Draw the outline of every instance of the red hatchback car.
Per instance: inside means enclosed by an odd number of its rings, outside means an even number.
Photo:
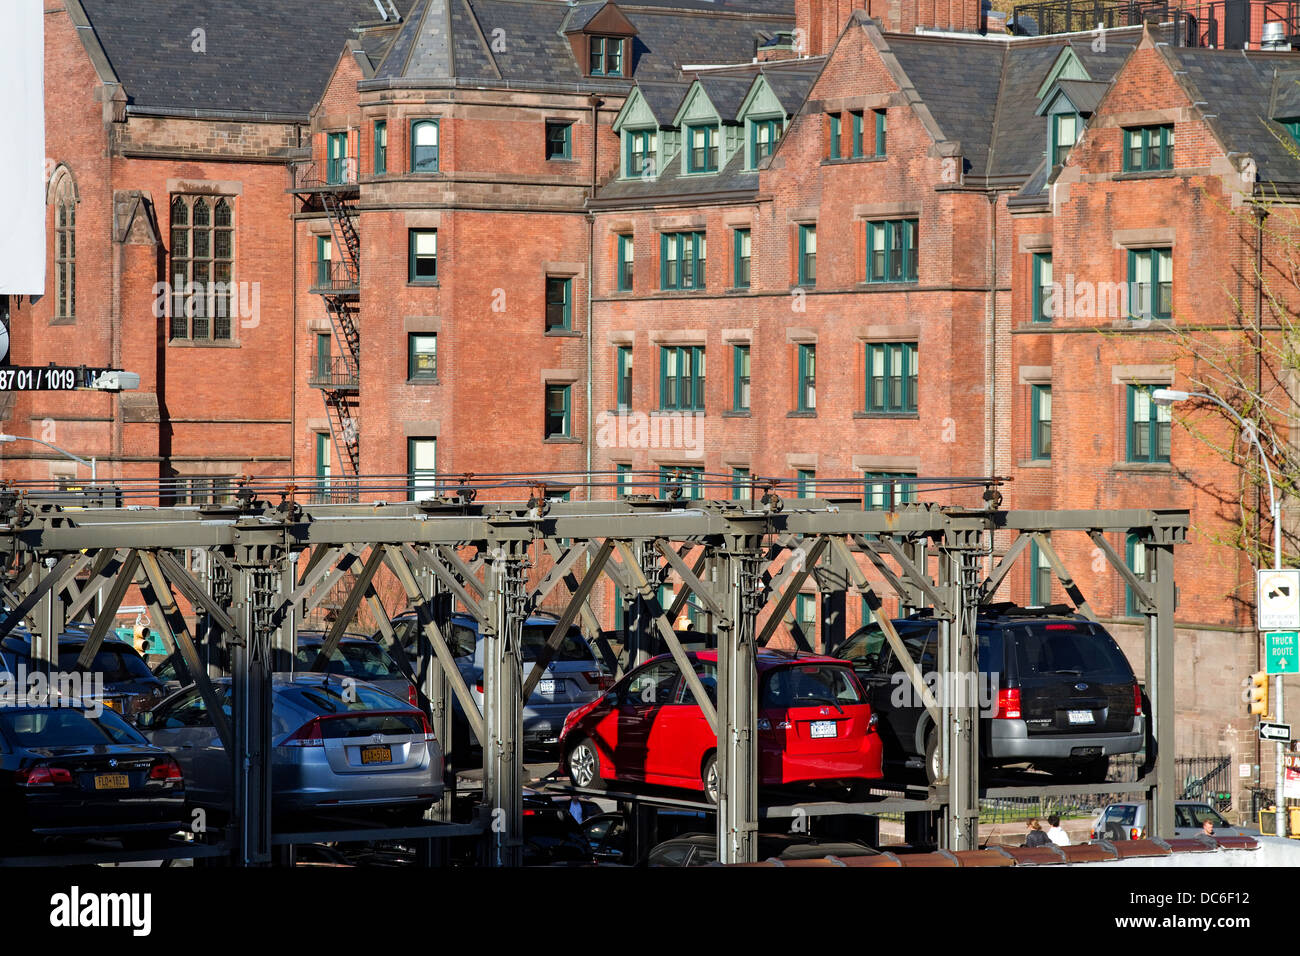
[[[717,801],[716,740],[672,656],[663,654],[629,673],[602,697],[568,714],[559,742],[563,763],[574,786],[599,788],[607,780],[633,781],[702,790],[711,802]],[[810,654],[762,650],[757,654],[760,787],[816,781],[841,783],[853,789],[882,776],[882,744],[868,700],[848,662]],[[689,655],[702,682],[716,703],[717,651],[705,650]]]

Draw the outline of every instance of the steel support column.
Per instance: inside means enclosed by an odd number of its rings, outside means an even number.
[[[728,618],[718,622],[718,749],[717,753],[718,793],[718,858],[722,863],[754,862],[757,852],[758,783],[756,637],[756,620],[761,601],[758,585],[760,574],[760,539],[748,537],[729,537],[726,551],[715,553],[720,577],[728,583]]]
[[[510,541],[499,546],[488,565],[484,604],[491,624],[482,629],[484,673],[483,797],[491,820],[485,848],[488,866],[513,866],[522,864],[522,798],[523,768],[521,684],[522,680],[521,636],[523,619],[527,616],[523,552],[520,542]]]
[[[1174,801],[1177,796],[1174,755],[1176,709],[1174,697],[1175,651],[1174,615],[1176,609],[1173,545],[1160,542],[1148,547],[1148,571],[1153,574],[1156,606],[1154,616],[1149,618],[1147,655],[1148,659],[1147,688],[1152,707],[1157,750],[1155,766],[1156,787],[1150,798],[1150,834],[1165,840],[1174,836]]]

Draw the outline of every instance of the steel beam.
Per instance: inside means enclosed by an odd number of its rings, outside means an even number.
[[[757,715],[756,618],[761,599],[757,587],[760,574],[758,538],[729,538],[727,549],[716,554],[721,573],[728,584],[730,608],[719,629],[717,677],[718,706],[717,733],[718,812],[718,860],[723,863],[753,862],[757,855],[758,802],[757,793],[759,771]],[[692,686],[697,701],[708,699]],[[694,676],[694,667],[684,668],[683,675]]]
[[[478,621],[481,626],[488,623],[487,612],[471,594],[463,582],[442,561],[440,556],[436,557],[425,549],[416,550],[408,544],[402,544],[402,553],[408,563],[416,566],[423,567],[435,574],[440,582],[457,598]]]
[[[326,636],[311,668],[312,671],[323,672],[336,651],[343,636],[356,614],[361,604],[377,570],[384,559],[385,546],[377,545],[372,548],[343,605]]]
[[[139,562],[138,552],[131,551],[121,566],[118,574],[114,579],[105,604],[98,615],[77,662],[77,669],[87,672],[99,651],[121,603],[134,578]]]
[[[583,607],[600,576],[613,550],[613,543],[607,540],[598,552],[593,562],[548,637],[544,646],[539,650],[531,672],[525,681],[521,693],[521,698],[524,702],[529,700],[564,637],[578,615],[579,609]]]
[[[784,585],[777,602],[758,635],[756,643],[760,646],[765,646],[787,615],[805,581],[827,548],[829,539],[823,536],[816,539],[808,551],[803,553],[801,546],[790,553],[786,563],[795,562],[789,582]],[[806,636],[797,626],[791,630],[800,651],[812,651]],[[794,557],[802,553],[805,556],[801,559]]]
[[[38,576],[35,584],[16,606],[0,621],[0,637],[9,634],[13,627],[32,612],[52,589],[62,589],[61,581],[75,560],[75,554],[65,554],[48,571],[42,566],[38,566],[34,573]]]
[[[1030,537],[1023,533],[1018,535],[1006,552],[981,586],[981,600],[986,603],[992,598],[1019,557],[1028,546],[1030,542]]]
[[[1042,532],[1033,532],[1034,541],[1047,559],[1059,581],[1078,611],[1089,620],[1096,622],[1098,618],[1091,608],[1054,548],[1048,535]]]
[[[1090,530],[1089,536],[1113,568],[1123,579],[1138,600],[1139,606],[1144,610],[1149,607],[1154,609],[1154,602],[1148,582],[1136,576],[1125,560],[1118,555],[1100,531]]]
[[[1157,783],[1150,796],[1150,834],[1163,840],[1174,837],[1174,801],[1177,796],[1174,755],[1176,709],[1174,699],[1175,677],[1175,651],[1174,616],[1176,609],[1173,547],[1168,544],[1147,544],[1148,573],[1152,574],[1156,605],[1153,614],[1148,611],[1147,688],[1152,707],[1154,724],[1153,734],[1156,750],[1154,771]]]

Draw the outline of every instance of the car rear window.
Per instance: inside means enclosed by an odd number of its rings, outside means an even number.
[[[400,680],[403,675],[389,654],[377,644],[355,642],[344,642],[339,645],[327,663],[325,670],[329,674],[365,680]],[[301,645],[295,655],[301,670],[310,670],[321,648],[321,643]]]
[[[310,683],[296,684],[285,692],[294,704],[316,714],[356,713],[375,710],[384,711],[398,709],[401,704],[396,699],[376,688],[363,684],[354,684],[349,689],[337,684],[329,685]]]
[[[555,654],[552,661],[594,661],[594,653],[575,627],[563,637]],[[542,648],[553,629],[550,625],[527,625],[523,627],[521,647],[524,661],[536,661]]]
[[[1085,622],[1040,622],[1021,628],[1016,643],[1020,676],[1050,676],[1060,674],[1117,674],[1132,677],[1132,669],[1113,639],[1105,630]]]
[[[1191,805],[1175,805],[1176,826],[1181,827],[1201,828],[1205,820],[1209,819],[1216,828],[1229,826],[1226,820],[1210,807],[1204,804],[1195,804]]]
[[[767,674],[764,680],[759,706],[763,709],[780,709],[814,705],[821,703],[844,705],[862,703],[862,698],[849,667],[824,664],[802,664],[775,668]]]
[[[140,679],[148,679],[154,676],[143,659],[132,649],[121,647],[110,647],[102,646],[94,658],[88,672],[102,674],[105,682],[122,682]],[[66,672],[74,672],[83,646],[74,646],[66,649],[60,648],[59,661],[60,669]]]
[[[46,709],[25,709],[13,711],[0,711],[0,725],[7,736],[21,747],[92,746],[108,743],[121,744],[147,744],[146,740],[136,731],[107,709],[94,719],[79,710],[68,708]]]
[[[422,720],[419,714],[365,714],[343,717],[334,717],[320,721],[322,739],[340,739],[363,738],[376,734],[391,736],[423,736],[424,732]]]

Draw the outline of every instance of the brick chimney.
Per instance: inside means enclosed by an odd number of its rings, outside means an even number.
[[[980,0],[796,0],[796,26],[806,43],[808,55],[820,55],[830,51],[854,9],[865,9],[868,15],[880,22],[884,31],[910,33],[918,27],[973,33],[980,30]]]

